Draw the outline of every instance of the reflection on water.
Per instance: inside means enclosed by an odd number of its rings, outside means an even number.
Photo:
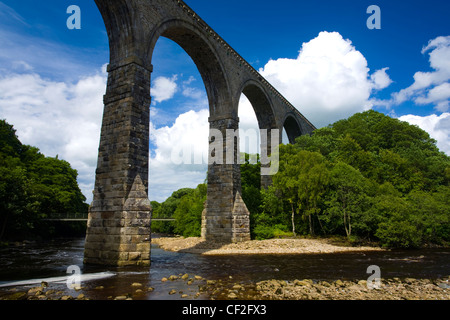
[[[152,245],[151,268],[111,268],[95,266],[83,266],[84,238],[75,240],[61,240],[44,243],[32,243],[0,249],[0,284],[21,280],[67,276],[66,271],[69,265],[80,265],[83,274],[111,272],[114,276],[104,279],[99,279],[83,282],[83,289],[94,299],[105,299],[111,296],[124,295],[133,290],[130,286],[134,283],[141,283],[145,289],[152,287],[154,291],[145,293],[141,298],[146,299],[178,299],[180,295],[168,295],[169,290],[183,291],[192,297],[199,289],[196,285],[187,286],[185,282],[175,281],[161,282],[161,278],[187,273],[191,277],[198,275],[207,279],[233,279],[233,281],[246,283],[270,279],[292,280],[297,279],[332,280],[346,280],[367,279],[368,275],[366,271],[369,265],[379,265],[382,278],[405,277],[435,279],[450,276],[450,249],[433,249],[410,251],[368,252],[300,255],[244,255],[222,256],[203,256],[196,254],[167,252]],[[60,283],[60,290],[67,290],[65,283]],[[200,296],[199,299],[208,297]],[[97,289],[101,286],[102,290]]]

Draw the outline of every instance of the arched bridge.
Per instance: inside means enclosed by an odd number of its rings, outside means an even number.
[[[196,65],[202,77],[209,101],[210,145],[207,198],[202,221],[202,235],[206,240],[241,241],[250,239],[249,213],[240,195],[241,185],[236,131],[239,127],[238,110],[239,100],[242,93],[249,99],[254,109],[262,135],[261,153],[270,155],[281,141],[281,130],[285,128],[291,143],[299,135],[312,133],[315,127],[201,18],[181,0],[95,0],[104,20],[110,43],[110,58],[107,88],[104,98],[104,110],[93,203],[90,208],[85,249],[85,263],[121,265],[148,265],[150,261],[150,226],[151,206],[148,198],[149,120],[150,95],[153,51],[159,38],[164,37],[171,39],[184,49]],[[270,162],[264,162],[262,168],[262,185],[267,186],[270,182]]]

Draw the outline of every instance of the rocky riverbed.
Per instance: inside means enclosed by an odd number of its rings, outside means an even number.
[[[196,253],[206,255],[221,255],[244,254],[295,254],[351,252],[364,251],[382,251],[383,249],[378,247],[360,246],[351,246],[337,245],[328,239],[285,239],[255,240],[229,244],[219,243],[209,241],[207,242],[200,238],[194,237],[190,238],[178,237],[164,237],[152,239],[152,243],[156,244],[160,247],[165,250],[176,252],[181,252]]]
[[[308,279],[289,281],[275,279],[260,281],[256,283],[248,282],[236,282],[232,277],[218,280],[209,280],[196,275],[180,274],[162,278],[160,282],[168,284],[165,288],[166,293],[178,299],[194,300],[198,298],[216,300],[450,300],[450,277],[434,280],[406,278],[381,279],[381,286],[377,288],[369,288],[366,280],[354,281],[316,281]],[[73,294],[69,295],[63,291],[57,291],[45,282],[24,292],[17,288],[12,288],[9,294],[2,296],[0,300],[90,300],[92,295],[81,288],[76,289]],[[141,283],[130,283],[128,292],[117,296],[108,296],[103,300],[131,300],[145,298],[145,295],[156,290],[152,287],[148,287]],[[173,282],[193,289],[183,291],[181,290],[170,289]],[[97,287],[92,292],[93,297],[105,288]]]

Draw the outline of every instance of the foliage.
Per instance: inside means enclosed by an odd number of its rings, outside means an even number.
[[[426,132],[417,127],[374,111],[367,111],[337,122],[325,128],[316,130],[311,136],[300,136],[294,145],[280,147],[280,172],[273,177],[274,188],[262,193],[261,218],[257,222],[267,227],[275,225],[274,221],[281,221],[286,228],[290,224],[284,218],[288,212],[301,214],[302,219],[293,218],[291,224],[293,230],[298,230],[300,234],[346,235],[349,240],[357,238],[372,241],[377,241],[383,246],[412,248],[430,244],[448,244],[450,240],[450,193],[450,158],[438,150],[436,143]],[[258,230],[264,230],[262,226],[257,226]]]
[[[77,182],[77,171],[71,168],[68,162],[57,158],[46,157],[36,148],[22,144],[17,137],[14,128],[4,120],[0,120],[0,238],[47,237],[55,236],[55,226],[41,220],[54,213],[86,213],[89,206],[85,203],[86,199],[79,189]],[[71,232],[70,228],[64,231]]]

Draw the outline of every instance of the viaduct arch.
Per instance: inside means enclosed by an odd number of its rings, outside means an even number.
[[[291,142],[299,135],[312,133],[315,127],[190,8],[182,0],[95,0],[102,15],[109,38],[110,54],[107,88],[104,97],[104,108],[93,202],[89,213],[84,258],[84,263],[122,266],[129,265],[150,265],[151,207],[148,197],[149,174],[148,169],[149,149],[150,95],[153,50],[159,37],[167,37],[182,47],[195,63],[202,77],[208,95],[210,115],[209,120],[210,128],[221,132],[223,136],[223,158],[227,151],[227,130],[239,128],[238,106],[241,93],[245,94],[254,107],[260,129],[266,129],[269,137],[274,129],[281,130],[285,127]],[[207,199],[202,218],[202,236],[207,240],[238,242],[250,239],[249,213],[240,195],[241,190],[240,169],[238,161],[229,164],[225,161],[208,165],[208,180]],[[262,176],[262,185],[270,184],[270,177]],[[270,143],[265,151],[271,153]]]

